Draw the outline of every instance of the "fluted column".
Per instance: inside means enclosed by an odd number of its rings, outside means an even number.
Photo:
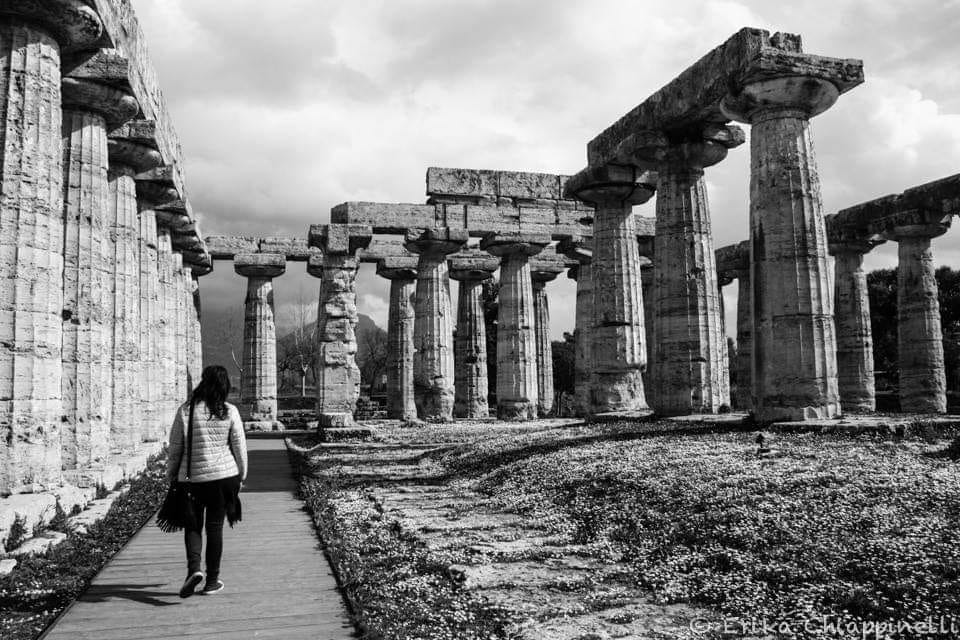
[[[388,317],[388,353],[387,376],[388,414],[390,418],[406,421],[413,421],[418,419],[414,397],[413,364],[414,356],[414,326],[415,318],[413,297],[415,292],[418,259],[410,257],[398,257],[381,260],[377,266],[377,274],[390,280],[390,297]]]
[[[241,384],[241,413],[246,429],[270,431],[283,428],[277,420],[277,380],[276,331],[274,314],[273,279],[285,272],[285,256],[272,254],[237,254],[233,260],[236,273],[247,278],[247,290],[244,308],[243,369]]]
[[[61,49],[88,45],[98,38],[103,27],[94,10],[77,2],[52,1],[48,2],[9,2],[0,7],[0,118],[4,142],[0,170],[0,282],[0,422],[0,493],[29,491],[57,485],[61,480],[62,458],[60,443],[61,428],[63,243],[63,182],[61,86]]]
[[[863,255],[872,248],[872,244],[852,242],[830,244],[830,252],[835,258],[834,299],[837,343],[838,386],[842,409],[846,412],[874,411],[876,406],[872,331],[870,317],[870,308],[866,273],[863,267]]]
[[[188,367],[187,363],[188,353],[189,330],[187,314],[188,303],[192,307],[192,297],[189,290],[189,268],[183,264],[182,253],[176,252],[173,254],[174,264],[174,300],[175,320],[174,329],[175,385],[174,398],[177,405],[185,401],[189,393],[187,388],[188,378]]]
[[[163,413],[165,408],[162,404],[162,372],[160,353],[162,333],[161,314],[161,292],[158,249],[159,245],[155,212],[150,209],[142,209],[139,215],[139,261],[140,321],[139,332],[140,350],[143,367],[140,387],[139,404],[143,425],[143,440],[149,442],[162,439],[167,416]]]
[[[592,330],[592,345],[594,369],[592,396],[593,411],[597,413],[616,411],[633,411],[647,408],[641,373],[646,365],[646,353],[643,303],[638,262],[638,251],[632,206],[647,201],[654,192],[651,174],[637,172],[631,168],[610,166],[593,168],[569,178],[566,189],[580,199],[595,204],[592,268],[594,296]]]
[[[709,209],[703,168],[717,163],[726,156],[728,145],[708,140],[699,140],[665,146],[664,158],[658,165],[655,253],[658,257],[654,264],[655,297],[652,301],[656,340],[656,356],[653,363],[651,406],[660,415],[679,415],[716,412],[724,405],[729,405],[729,385],[727,381],[728,357],[723,331],[719,291]],[[738,128],[729,127],[724,131],[731,130],[743,134]]]
[[[584,417],[592,414],[592,390],[593,358],[591,331],[593,315],[593,279],[591,270],[592,244],[577,240],[566,240],[560,242],[558,249],[569,258],[577,261],[578,265],[568,270],[568,277],[577,282],[574,338],[575,350],[574,362],[575,410],[577,416]]]
[[[124,433],[119,433],[119,441],[112,440],[114,304],[114,268],[116,239],[113,233],[110,207],[111,197],[108,173],[107,129],[132,117],[139,108],[135,99],[122,91],[87,80],[64,78],[62,82],[63,100],[64,234],[62,378],[61,383],[63,418],[61,437],[62,461],[65,469],[85,469],[105,465],[109,453],[121,453],[131,443]]]
[[[550,417],[556,414],[554,383],[554,376],[552,346],[550,331],[550,316],[549,303],[546,288],[547,283],[554,280],[565,268],[561,266],[535,263],[531,267],[533,295],[538,397],[538,413],[540,417]]]
[[[490,234],[481,241],[481,249],[501,258],[497,337],[497,416],[503,420],[525,420],[537,418],[539,402],[534,302],[529,258],[543,250],[549,242],[549,237],[514,234]]]
[[[762,421],[828,418],[840,414],[832,293],[827,264],[827,244],[818,175],[809,122],[810,118],[833,105],[839,92],[833,83],[818,78],[797,76],[764,80],[748,84],[723,102],[726,116],[751,124],[751,274],[754,329],[753,369],[755,416]]]
[[[443,228],[410,230],[406,237],[405,249],[419,255],[415,303],[414,344],[414,394],[419,418],[430,421],[447,422],[452,420],[455,394],[454,387],[453,318],[448,275],[447,255],[460,249],[468,239],[465,231]]]
[[[308,264],[308,273],[321,279],[319,303],[317,336],[318,344],[317,381],[318,417],[321,428],[351,426],[360,390],[360,372],[355,360],[357,349],[355,329],[357,321],[355,282],[358,265],[356,257],[351,255],[325,253],[321,258],[311,258]]]
[[[646,363],[641,376],[646,390],[652,388],[651,376],[653,363],[656,356],[655,350],[656,346],[654,312],[654,273],[653,262],[650,258],[640,255],[639,262],[642,294],[644,302],[643,309],[645,333]]]
[[[157,262],[159,282],[158,287],[158,348],[157,352],[160,419],[166,422],[176,409],[176,347],[174,343],[176,330],[176,307],[173,258],[170,228],[162,224],[157,225]]]
[[[887,237],[897,242],[899,258],[897,285],[899,376],[900,411],[922,413],[946,413],[946,386],[942,330],[934,263],[931,248],[931,239],[945,232],[948,225],[942,221],[926,222],[904,219],[887,231]]]
[[[749,269],[737,271],[738,292],[737,315],[737,355],[735,364],[738,382],[737,391],[733,399],[733,406],[739,409],[752,410],[753,370],[752,364],[753,360],[752,352],[753,346],[753,324],[751,298],[752,292]]]
[[[142,338],[141,244],[135,174],[159,165],[161,160],[158,152],[124,140],[110,139],[108,144],[110,165],[109,176],[109,233],[114,238],[111,275],[113,336],[112,378],[113,382],[111,440],[125,451],[139,450],[139,443],[148,438],[150,424],[141,401],[143,378],[149,365],[146,361]]]
[[[489,394],[487,337],[482,297],[483,283],[491,278],[494,272],[499,266],[499,260],[482,252],[471,250],[464,250],[449,259],[449,277],[459,282],[455,340],[455,395],[454,414],[456,418],[481,419],[489,417]]]

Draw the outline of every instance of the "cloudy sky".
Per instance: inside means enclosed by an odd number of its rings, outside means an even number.
[[[423,202],[426,167],[451,166],[573,173],[585,166],[585,142],[741,27],[750,26],[802,34],[806,52],[864,59],[866,81],[813,122],[826,213],[960,171],[960,0],[820,0],[803,2],[592,0],[340,0],[133,0],[185,150],[187,187],[206,234],[305,235],[309,224],[328,222],[330,207],[345,201]],[[749,147],[747,143],[707,173],[716,247],[747,238]],[[204,309],[242,307],[245,282],[220,262],[215,272],[201,280]],[[303,264],[293,264],[275,286],[281,323],[299,300],[314,306],[319,282],[304,275]],[[387,285],[367,267],[359,274],[359,309],[385,326]],[[564,278],[551,285],[555,335],[572,329],[574,284]],[[960,265],[960,231],[954,230],[933,243],[938,263]],[[895,266],[896,245],[884,245],[868,256],[868,268]],[[735,285],[726,289],[728,311],[735,310]],[[638,209],[642,215],[653,215],[653,201]]]

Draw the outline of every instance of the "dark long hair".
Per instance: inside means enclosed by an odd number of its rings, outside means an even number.
[[[194,390],[191,396],[191,404],[195,405],[200,401],[204,402],[212,415],[221,420],[227,418],[227,410],[225,402],[231,390],[231,385],[228,373],[224,366],[212,365],[204,368],[200,382]]]

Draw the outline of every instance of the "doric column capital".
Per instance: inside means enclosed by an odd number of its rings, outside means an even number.
[[[389,280],[408,280],[412,281],[416,279],[417,275],[418,258],[414,257],[386,257],[378,262],[376,268],[376,274]]]
[[[62,90],[63,107],[67,110],[74,109],[94,112],[103,116],[108,126],[112,128],[135,117],[139,110],[139,104],[135,97],[126,89],[106,85],[92,80],[64,77],[61,82]]]
[[[534,288],[542,288],[546,283],[554,280],[570,266],[570,260],[565,258],[560,254],[549,252],[545,252],[530,260],[531,276]]]
[[[576,261],[580,264],[589,264],[592,260],[593,247],[591,241],[580,238],[572,237],[559,240],[557,247],[557,251],[572,260]],[[571,278],[576,279],[575,275]]]
[[[679,132],[666,133],[658,131],[639,131],[625,137],[617,147],[614,154],[618,161],[641,168],[658,170],[665,166],[670,167],[673,171],[684,170],[700,174],[704,168],[716,164],[725,158],[729,149],[744,144],[745,134],[739,126],[710,123],[700,123]]]
[[[568,179],[565,186],[565,197],[575,198],[596,205],[635,205],[644,203],[652,197],[655,192],[657,179],[655,172],[639,170],[634,166],[608,165],[588,167]]]
[[[942,235],[949,229],[952,217],[941,212],[922,209],[918,208],[899,212],[874,221],[870,226],[870,230],[890,240],[898,241],[909,238],[922,238],[931,239]]]
[[[286,262],[285,256],[277,254],[239,254],[234,257],[234,268],[236,273],[242,276],[250,278],[274,278],[284,273]]]
[[[808,119],[825,111],[835,103],[841,93],[837,86],[829,80],[819,77],[800,75],[793,75],[764,79],[747,83],[730,93],[721,101],[720,108],[725,116],[736,121],[753,124],[772,118],[789,117]]]
[[[499,267],[499,259],[479,251],[466,251],[453,255],[448,259],[449,267],[449,278],[459,281],[476,282],[488,280]]]
[[[467,241],[468,233],[466,229],[453,229],[446,227],[424,229],[408,229],[405,238],[405,248],[412,253],[427,255],[448,255],[460,250]]]
[[[332,224],[325,225],[311,225],[308,238],[308,246],[319,248],[327,255],[355,255],[357,250],[368,247],[372,239],[373,231],[370,226],[355,224]]]
[[[518,254],[529,257],[539,254],[544,248],[550,244],[550,236],[543,234],[531,234],[510,232],[508,233],[494,233],[488,234],[481,240],[480,248],[495,256],[502,257]]]
[[[5,0],[0,5],[0,17],[19,19],[44,25],[57,40],[63,52],[87,48],[99,41],[103,33],[103,23],[95,9],[82,0]]]

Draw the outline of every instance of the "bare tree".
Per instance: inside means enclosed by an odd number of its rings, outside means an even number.
[[[361,324],[358,328],[357,338],[358,346],[356,361],[361,373],[362,384],[368,385],[372,388],[376,386],[377,381],[386,370],[388,359],[388,347],[387,332],[370,322],[369,325]]]
[[[305,398],[308,374],[312,374],[313,379],[316,380],[316,306],[305,301],[301,290],[298,295],[297,302],[291,306],[285,315],[286,324],[291,327],[291,331],[282,337],[278,344],[278,373],[281,378],[284,371],[290,371],[300,377],[300,395]]]

